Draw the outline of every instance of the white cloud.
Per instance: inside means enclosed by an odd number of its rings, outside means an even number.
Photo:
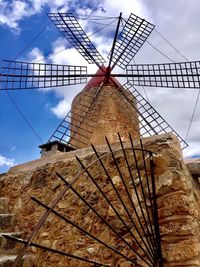
[[[14,166],[15,162],[14,163],[14,159],[7,158],[4,156],[0,155],[0,166],[5,166],[5,165],[9,167],[10,167]]]
[[[103,9],[106,10],[106,14],[109,15],[113,16],[118,16],[121,11],[123,16],[124,17],[128,17],[132,11],[135,15],[136,14],[141,17],[145,17],[147,19],[149,16],[149,12],[142,0],[134,0],[130,1],[128,0],[124,0],[122,3],[122,0],[114,0],[116,1],[105,0],[103,4]]]
[[[22,1],[13,1],[11,2],[2,0],[0,3],[0,24],[4,24],[10,27],[10,28],[14,28],[17,29],[18,27],[17,21],[24,17],[26,14],[26,3]]]
[[[66,12],[71,9],[76,9],[77,14],[84,15],[89,15],[95,11],[96,15],[101,14],[113,15],[118,16],[121,11],[122,11],[125,17],[130,13],[130,9],[135,11],[133,12],[141,16],[147,16],[149,12],[141,0],[131,0],[133,1],[124,0],[122,6],[121,0],[109,1],[111,0],[99,0],[89,1],[85,0],[80,2],[75,1],[63,0],[26,0],[28,1],[20,0],[0,0],[0,23],[9,27],[17,33],[20,31],[19,22],[25,18],[37,14],[41,12],[46,8],[51,11],[55,11]]]
[[[191,142],[188,148],[186,148],[183,152],[184,157],[187,158],[193,157],[195,156],[200,157],[200,141],[199,143],[195,143]]]
[[[45,62],[43,53],[42,52],[39,48],[36,47],[34,48],[28,53],[27,58],[29,62],[36,62],[40,60],[40,64],[41,62],[43,63]],[[42,59],[44,60],[41,60]]]
[[[69,102],[64,99],[65,100],[61,100],[58,104],[57,106],[51,108],[52,112],[59,118],[61,118],[61,119],[65,117],[67,113],[70,109],[70,105]]]

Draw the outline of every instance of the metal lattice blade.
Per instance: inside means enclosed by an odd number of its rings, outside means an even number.
[[[57,28],[69,42],[85,59],[89,64],[95,63],[98,66],[104,63],[105,63],[105,61],[88,37],[77,20],[72,13],[50,13],[48,15],[51,20]]]
[[[37,88],[55,87],[71,85],[79,84],[87,82],[87,67],[83,66],[62,65],[50,64],[32,63],[16,61],[8,60],[2,60],[2,66],[0,76],[0,90],[28,89]]]
[[[128,19],[124,27],[121,32],[115,45],[115,50],[114,50],[112,62],[113,62],[113,68],[116,64],[117,65],[123,69],[125,69],[144,43],[153,30],[155,26],[144,19],[142,19],[139,17],[133,14],[131,14]]]
[[[186,148],[188,146],[187,144],[180,136],[164,119],[143,97],[130,83],[127,83],[123,85],[123,87],[118,89],[119,93],[122,94],[133,107],[137,112],[139,117],[139,125],[140,135],[143,137],[151,136],[160,134],[171,133],[175,134],[178,139],[179,139],[182,149]],[[126,108],[126,105],[124,105],[124,108]],[[129,108],[128,105],[127,108]],[[133,89],[132,91],[130,90]]]
[[[129,65],[126,70],[127,76],[128,81],[135,85],[142,86],[158,87],[187,88],[200,88],[200,61],[193,61],[191,62],[172,63],[162,64],[149,64]]]

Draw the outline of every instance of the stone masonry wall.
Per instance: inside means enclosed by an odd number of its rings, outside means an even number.
[[[200,227],[200,186],[198,182],[193,179],[183,161],[178,140],[172,135],[168,134],[144,139],[144,147],[156,153],[155,163],[156,183],[158,202],[158,209],[164,266],[184,266],[195,267],[200,266],[200,235],[199,231]],[[39,199],[44,203],[49,204],[54,197],[59,193],[63,186],[62,181],[57,178],[55,171],[64,176],[67,181],[70,181],[77,173],[81,169],[75,158],[77,154],[84,162],[86,166],[95,159],[94,154],[91,149],[87,148],[61,155],[51,156],[45,160],[41,159],[34,162],[11,168],[8,173],[0,177],[0,197],[9,197],[9,208],[10,212],[16,214],[17,221],[15,226],[16,230],[24,231],[24,238],[29,234],[45,210],[37,206],[34,202],[30,200],[30,195]],[[81,255],[111,264],[111,266],[129,267],[134,266],[121,259],[115,258],[109,250],[103,248],[81,234],[69,225],[67,225],[51,214],[34,240],[36,242],[77,255]],[[88,210],[72,193],[68,193],[59,203],[56,209],[64,215],[68,215],[73,219],[79,220],[82,226],[94,233],[105,242],[117,242],[109,229],[105,228],[102,223],[91,214]],[[91,266],[87,263],[81,263],[71,259],[42,251],[38,249],[33,248],[29,250],[33,255],[35,264],[39,267],[64,266],[74,267]],[[83,194],[87,194],[90,201],[96,205],[105,216],[109,216],[109,207],[96,194],[87,177],[83,177],[77,185]],[[97,164],[93,171],[97,178],[99,183],[105,182],[101,171]],[[99,146],[98,149],[102,155],[107,150],[106,146]],[[112,174],[112,164],[109,159],[106,164]],[[113,180],[116,180],[116,173],[113,173]],[[130,255],[130,251],[124,252]],[[126,142],[126,146],[130,145]]]

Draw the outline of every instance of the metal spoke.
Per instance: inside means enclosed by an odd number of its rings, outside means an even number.
[[[116,208],[113,205],[101,188],[95,180],[90,173],[85,167],[83,163],[82,163],[78,157],[76,157],[79,162],[84,169],[86,169],[86,172],[99,191],[113,210],[117,216],[126,228],[131,235],[132,237],[139,246],[144,253],[146,254],[146,252],[142,246],[140,244],[139,240],[137,240],[135,236],[133,234],[131,230],[123,219],[120,215]],[[149,257],[148,255],[149,260],[152,261],[151,257],[152,257],[151,251],[150,251],[148,246],[144,240],[137,227],[134,221],[133,222],[134,228],[135,228],[142,241],[147,249],[151,256]],[[95,150],[94,146],[93,145],[93,150]],[[134,207],[134,211],[137,213],[135,209]],[[111,181],[111,178],[110,179]]]
[[[117,254],[118,254],[122,257],[129,261],[130,259],[125,255],[121,253],[113,247],[110,246],[98,238],[97,238],[81,227],[77,224],[65,217],[56,211],[52,209],[51,212],[55,215],[63,220],[67,223],[73,226],[79,230],[80,231],[87,235],[104,246]],[[48,210],[51,210],[49,209],[51,208],[44,204],[40,201],[33,197],[32,196],[32,200],[36,202],[40,205]],[[58,173],[57,175],[61,177]]]
[[[156,246],[156,242],[155,235],[154,237],[155,232],[153,229],[152,225],[152,221],[150,217],[149,210],[147,204],[147,200],[144,191],[144,189],[142,181],[142,177],[140,169],[138,163],[136,152],[134,149],[133,141],[131,136],[130,134],[130,138],[133,154],[133,155],[135,162],[137,171],[137,175],[139,180],[139,182],[142,193],[143,200],[145,204],[145,209],[141,209],[142,215],[145,222],[146,227],[147,231],[147,232],[150,236],[150,232],[152,236],[153,237],[155,246]],[[145,169],[145,174],[146,180],[148,180],[147,169]],[[151,200],[151,193],[149,190],[149,195],[148,195],[150,202]],[[136,195],[138,195],[138,193],[135,186],[134,187]],[[147,220],[144,214],[144,210],[146,211],[147,215]],[[145,166],[146,162],[145,164],[145,158],[143,158],[143,162]],[[152,216],[154,219],[153,209],[152,211]],[[148,221],[149,223],[146,222]],[[138,197],[139,199],[139,196]]]
[[[136,211],[136,216],[141,226],[141,228],[145,237],[147,234],[147,241],[153,252],[155,252],[156,241],[154,239],[154,247],[151,243],[151,241],[150,236],[154,236],[154,233],[152,229],[149,230],[149,223],[151,226],[151,221],[148,210],[147,205],[145,206],[148,214],[148,218],[146,219],[141,203],[135,184],[134,179],[132,174],[130,165],[128,161],[124,147],[120,134],[118,132],[118,135],[122,149],[124,156],[127,168],[128,168],[129,174],[130,175],[132,184],[134,188],[134,192],[136,195],[138,202],[144,221],[146,229],[146,233],[143,226],[142,224]],[[135,212],[135,208],[129,192],[123,179],[123,177],[120,171],[119,167],[118,166],[118,171],[125,187],[131,203],[134,210]],[[134,153],[134,157],[137,171],[140,182],[140,185],[143,191],[143,189],[142,182],[140,173],[139,172],[139,167],[137,163],[136,155]],[[131,145],[132,144],[133,151],[135,151],[133,147],[131,136],[130,134]],[[146,178],[148,180],[147,170],[145,170]],[[149,195],[148,196],[150,200],[151,198],[150,192],[149,191]],[[112,153],[113,159],[115,158],[114,155],[114,153]],[[145,165],[145,160],[143,157],[143,159]],[[110,146],[110,151],[112,150]]]

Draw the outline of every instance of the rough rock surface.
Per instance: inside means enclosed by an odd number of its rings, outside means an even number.
[[[189,170],[193,177],[199,180],[200,183],[200,159],[198,158],[187,158],[189,159],[185,159],[184,161]]]
[[[168,134],[155,137],[145,138],[143,142],[145,148],[151,150],[156,154],[155,163],[156,184],[158,200],[158,209],[164,266],[200,266],[200,186],[197,180],[194,180],[183,161],[178,140],[172,135]],[[16,215],[17,222],[14,230],[24,232],[24,237],[28,236],[45,210],[40,207],[29,198],[33,196],[40,200],[45,204],[49,205],[54,197],[60,192],[64,185],[62,181],[57,177],[56,172],[62,175],[69,182],[82,169],[74,156],[77,155],[81,158],[86,166],[96,159],[93,150],[89,148],[50,157],[14,167],[7,174],[0,176],[0,197],[9,197],[9,211]],[[111,252],[84,235],[68,224],[66,224],[54,215],[50,215],[34,239],[34,241],[43,245],[68,252],[78,256],[84,256],[88,258],[109,263],[113,266],[128,267],[135,266],[118,257],[115,257]],[[120,247],[120,243],[108,228],[104,226],[100,220],[94,216],[88,208],[69,190],[63,197],[55,209],[65,216],[69,216],[72,219],[80,222],[81,226],[97,236],[106,243],[118,245],[119,251],[123,251],[127,255],[131,255],[131,251],[126,248]],[[87,199],[90,203],[96,207],[101,214],[110,218],[110,222],[127,238],[123,228],[113,215],[111,210],[105,201],[102,200],[89,179],[86,175],[82,175],[80,180],[75,186]],[[32,247],[30,251],[33,255],[36,266],[67,266],[71,267],[84,266],[94,266],[87,263],[82,263],[76,260],[42,251]],[[95,179],[107,189],[106,180],[98,163],[89,170],[95,175]],[[122,188],[116,173],[112,168],[112,161],[108,158],[105,162],[115,184]],[[98,151],[102,156],[109,149],[105,146],[97,146]],[[115,204],[115,197],[111,195],[111,199]],[[132,246],[135,246],[134,241],[130,240]],[[112,148],[117,148],[119,144],[115,144]],[[108,189],[107,194],[111,194]],[[126,143],[127,148],[130,144]]]
[[[75,97],[72,103],[72,118],[71,137],[70,144],[76,147],[83,148],[91,145],[91,143],[95,145],[105,144],[105,136],[109,137],[110,143],[114,143],[118,141],[118,137],[117,133],[121,133],[120,134],[123,140],[127,140],[129,137],[129,132],[135,140],[140,138],[139,129],[139,124],[138,115],[136,111],[129,102],[130,100],[134,106],[135,104],[133,98],[133,96],[120,86],[121,91],[122,89],[123,95],[119,93],[115,86],[106,86],[108,85],[102,87],[96,98],[93,94],[98,91],[98,87],[84,90]],[[95,97],[95,101],[91,105],[90,109],[88,111],[88,105],[90,105],[92,97]],[[123,96],[124,94],[126,98]]]

